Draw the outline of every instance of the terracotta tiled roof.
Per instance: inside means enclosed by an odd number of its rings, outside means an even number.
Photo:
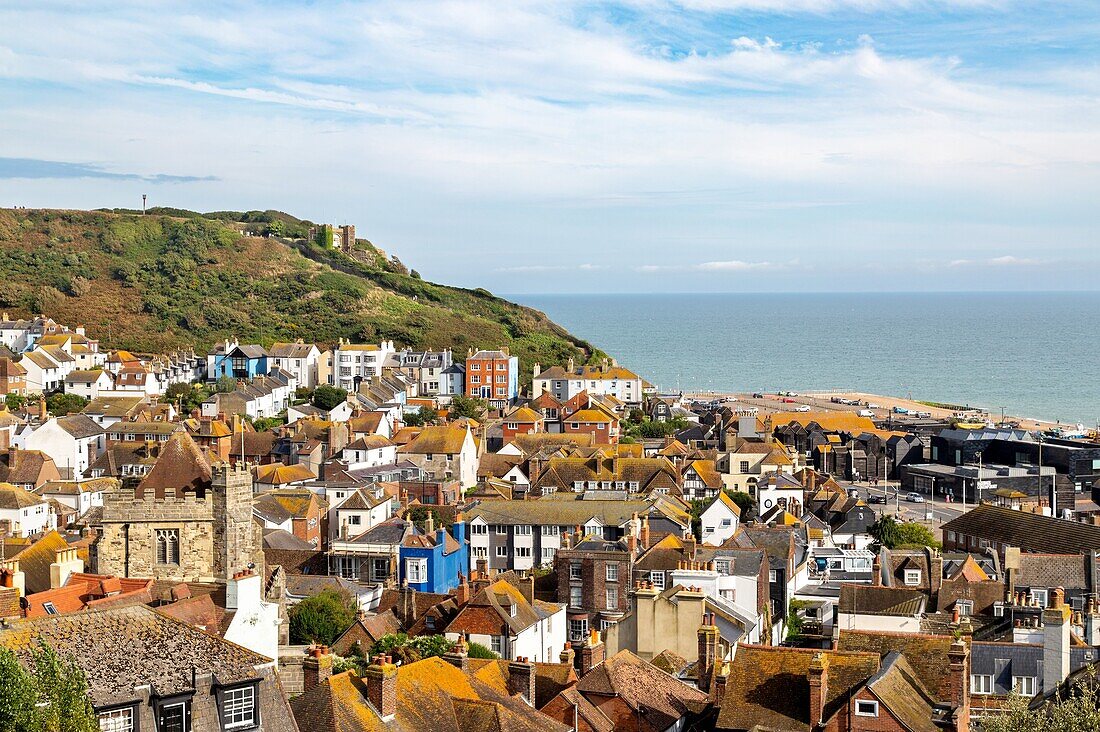
[[[882,669],[868,682],[867,687],[879,700],[904,726],[910,732],[939,732],[944,728],[936,723],[936,716],[942,716],[935,708],[935,701],[921,682],[904,655],[895,652],[888,655],[882,662]]]
[[[623,650],[604,661],[580,679],[576,687],[579,692],[587,697],[594,698],[615,695],[632,710],[644,710],[647,723],[652,728],[663,730],[669,728],[699,705],[707,702],[707,694],[678,680],[627,650]]]

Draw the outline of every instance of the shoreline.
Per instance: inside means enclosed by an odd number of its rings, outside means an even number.
[[[777,412],[794,411],[801,405],[808,405],[814,411],[856,412],[869,408],[875,413],[874,420],[911,417],[915,411],[930,414],[932,419],[949,419],[955,416],[958,410],[927,404],[917,399],[844,390],[819,390],[791,391],[789,397],[766,392],[762,398],[754,397],[752,392],[725,391],[684,391],[684,399],[735,399],[734,405],[742,404],[758,408],[762,414]],[[1004,423],[1019,425],[1013,429],[1045,431],[1054,428],[1076,428],[1076,423],[1012,415],[1005,411]],[[986,410],[987,419],[997,424],[1001,423],[1000,415]],[[834,398],[860,401],[860,404],[840,404],[832,402]],[[981,407],[958,405],[952,405],[975,412],[983,411]],[[896,407],[907,409],[909,414],[896,414],[891,411]]]

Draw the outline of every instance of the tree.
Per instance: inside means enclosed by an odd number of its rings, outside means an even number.
[[[230,393],[236,390],[237,386],[236,379],[227,375],[223,375],[217,379],[215,387],[215,392],[220,393]]]
[[[878,520],[868,527],[868,532],[878,545],[891,549],[895,548],[901,541],[901,531],[897,522],[892,516],[886,515],[882,515]]]
[[[414,523],[419,530],[424,530],[426,518],[431,514],[435,528],[448,527],[453,523],[453,519],[449,517],[444,517],[436,510],[423,505],[417,505],[410,509],[405,515],[405,519]]]
[[[439,419],[438,412],[429,406],[422,406],[417,410],[405,413],[403,420],[406,425],[417,427],[438,423]]]
[[[449,410],[449,417],[452,419],[463,418],[463,417],[476,420],[480,420],[487,408],[486,402],[480,399],[461,395],[455,395],[452,399]]]
[[[0,646],[0,730],[16,732],[31,732],[35,727],[36,697],[33,677],[22,667],[13,652],[7,648]]]
[[[291,644],[305,644],[314,643],[330,645],[355,621],[356,609],[353,599],[346,593],[327,589],[298,603],[289,612]]]
[[[62,393],[58,392],[47,396],[47,408],[49,412],[55,416],[64,416],[82,410],[88,403],[87,399],[79,395]]]
[[[487,647],[482,644],[474,642],[467,643],[467,652],[468,658],[479,659],[498,659],[499,655]]]
[[[85,674],[73,661],[63,659],[41,639],[33,649],[26,670],[10,649],[0,647],[0,730],[8,732],[95,732],[100,728],[88,695],[88,684]]]
[[[751,520],[755,517],[757,504],[755,499],[747,492],[735,490],[725,490],[726,494],[741,510],[740,520],[743,522]]]
[[[329,411],[346,401],[348,392],[342,389],[328,385],[320,385],[314,391],[312,395],[312,404],[319,409]]]
[[[88,694],[88,683],[83,671],[71,660],[64,660],[41,639],[33,652],[32,661],[39,702],[37,709],[39,718],[37,727],[45,732],[97,732],[99,728],[98,718],[93,709]]]
[[[203,387],[195,384],[185,383],[175,383],[166,387],[163,402],[178,403],[180,412],[187,416],[196,409],[200,409],[202,404],[209,395]]]
[[[997,713],[982,717],[980,725],[981,732],[1076,732],[1080,730],[1100,730],[1100,696],[1094,672],[1076,683],[1067,691],[1035,708],[1031,707],[1031,698],[1016,694],[1012,694],[1003,708]]]
[[[8,409],[12,411],[17,411],[26,403],[26,396],[10,393],[5,396],[5,403]]]
[[[925,525],[915,522],[906,522],[899,525],[900,536],[900,540],[895,548],[919,548],[928,547],[939,549],[943,546],[936,538],[932,531]]]

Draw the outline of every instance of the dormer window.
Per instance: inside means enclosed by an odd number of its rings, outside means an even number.
[[[510,617],[515,617],[516,615],[516,605],[513,603],[508,606],[509,614]]]
[[[904,573],[904,583],[908,586],[918,586],[921,582],[921,571],[918,569],[907,569]]]

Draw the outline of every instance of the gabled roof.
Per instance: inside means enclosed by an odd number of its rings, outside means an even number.
[[[399,448],[399,452],[405,454],[456,454],[461,452],[467,435],[467,430],[453,425],[427,426],[408,443]]]
[[[92,419],[85,414],[73,414],[57,418],[57,425],[67,432],[75,439],[81,439],[103,434],[104,430]]]
[[[896,652],[892,652],[883,659],[882,667],[877,674],[868,681],[867,687],[892,714],[911,732],[939,732],[944,728],[936,723],[936,718],[942,716],[935,708],[935,702],[928,690],[922,684],[904,655]]]
[[[0,509],[11,510],[16,510],[40,504],[46,502],[43,498],[30,492],[23,488],[9,483],[0,483]]]
[[[692,713],[707,702],[708,696],[697,688],[688,685],[640,658],[628,650],[622,650],[595,667],[578,681],[576,689],[590,700],[601,697],[615,696],[631,709],[644,714],[650,728],[662,730],[669,728],[682,718]]]
[[[254,471],[256,482],[261,484],[278,485],[284,485],[314,480],[318,477],[305,464],[284,465],[279,462],[255,466]]]
[[[436,730],[443,732],[476,730],[480,732],[565,732],[568,728],[535,710],[524,701],[509,694],[507,661],[470,662],[466,672],[438,656],[396,667],[396,709],[393,719],[383,721],[368,699],[365,683],[351,671],[331,676],[316,687],[292,700],[291,706],[300,729],[345,732]]]
[[[946,701],[951,700],[950,662],[948,656],[953,640],[950,636],[920,633],[850,630],[841,630],[837,644],[837,650],[871,652],[883,657],[895,652],[903,654],[923,685],[936,698]]]
[[[1078,554],[1100,550],[1100,526],[1039,515],[1004,507],[983,504],[944,524],[942,529],[945,533],[951,531],[960,534],[985,538],[995,543],[1030,551],[1060,554]]]
[[[133,701],[138,698],[134,688],[151,684],[158,693],[168,695],[193,689],[193,672],[214,673],[221,683],[258,678],[257,666],[271,662],[267,658],[208,633],[200,631],[142,604],[134,605],[15,621],[10,627],[0,630],[0,644],[14,651],[23,663],[27,663],[39,637],[65,658],[71,658],[88,676],[90,700],[97,706]]]
[[[744,730],[811,731],[810,712],[809,668],[814,656],[820,654],[829,665],[822,718],[829,721],[847,703],[849,696],[879,671],[879,656],[873,653],[859,653],[751,645],[740,645],[733,660],[717,722],[717,729]]]

